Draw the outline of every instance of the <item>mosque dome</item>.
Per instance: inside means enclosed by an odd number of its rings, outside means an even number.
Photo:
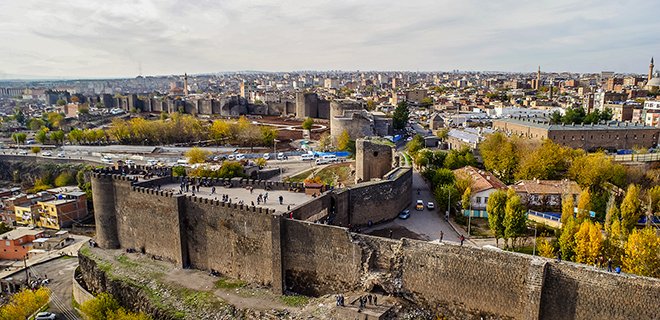
[[[660,87],[660,77],[656,77],[658,76],[655,77],[648,81],[646,86],[651,87]]]

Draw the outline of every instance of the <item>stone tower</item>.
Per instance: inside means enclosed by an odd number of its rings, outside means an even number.
[[[96,229],[96,241],[101,248],[108,249],[116,249],[120,246],[117,227],[115,201],[115,191],[113,178],[110,174],[94,173],[91,178],[95,221]]]
[[[652,56],[649,67],[648,79],[646,80],[649,81],[653,78],[654,63],[654,60]]]
[[[541,73],[540,66],[538,66],[537,76],[536,81],[535,90],[539,90],[541,86]]]
[[[381,138],[375,137],[366,137],[365,139],[356,139],[356,182],[365,182],[375,178],[379,179],[392,170],[393,156],[393,149],[390,142]]]

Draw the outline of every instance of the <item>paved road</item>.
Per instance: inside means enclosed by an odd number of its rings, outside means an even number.
[[[62,257],[39,265],[30,267],[30,278],[39,277],[44,278],[47,276],[51,281],[48,287],[51,291],[51,301],[49,311],[58,314],[59,319],[75,320],[80,319],[77,313],[72,306],[72,284],[74,271],[78,265],[78,257]],[[25,273],[22,272],[12,277],[19,280],[25,280]]]

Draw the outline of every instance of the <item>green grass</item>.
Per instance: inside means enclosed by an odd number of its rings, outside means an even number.
[[[347,165],[344,164],[340,165],[335,165],[329,166],[319,171],[315,176],[320,177],[322,181],[326,184],[330,185],[334,185],[337,183],[342,183],[342,182],[346,183],[349,178],[351,173],[351,168]]]
[[[103,261],[99,261],[97,265],[98,265],[99,269],[100,269],[105,272],[109,272],[112,268],[112,264],[108,262]]]
[[[310,300],[310,298],[306,296],[300,295],[282,295],[284,296],[280,296],[280,300],[285,304],[288,306],[293,307],[302,307],[308,304]]]
[[[299,173],[293,176],[289,177],[284,180],[287,182],[303,182],[311,173],[314,169],[312,168]]]
[[[135,268],[139,266],[139,264],[131,260],[126,256],[122,254],[121,256],[116,257],[116,259],[123,267],[130,268]]]
[[[214,284],[215,288],[222,289],[235,289],[244,287],[247,283],[243,281],[235,279],[223,278],[222,278],[214,282]]]
[[[85,246],[84,246],[79,250],[79,254],[85,256],[89,257],[90,255],[90,251],[89,247]]]

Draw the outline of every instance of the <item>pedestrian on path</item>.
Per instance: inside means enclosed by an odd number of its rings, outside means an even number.
[[[442,243],[443,239],[444,233],[442,230],[440,233],[440,240]]]
[[[460,237],[460,244],[462,247],[465,239],[465,238],[462,234]]]

